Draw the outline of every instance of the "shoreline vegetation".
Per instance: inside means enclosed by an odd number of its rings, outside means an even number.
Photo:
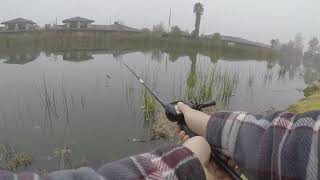
[[[305,98],[302,99],[296,103],[292,105],[288,108],[288,111],[296,113],[304,113],[309,111],[318,110],[320,109],[320,84],[319,83],[311,85],[304,89],[304,94]]]
[[[100,32],[80,31],[74,32],[44,31],[35,33],[31,32],[27,33],[12,33],[4,34],[0,33],[0,53],[6,53],[10,54],[13,50],[22,52],[32,50],[44,51],[47,54],[59,52],[78,50],[107,50],[121,53],[121,51],[135,51],[146,52],[156,50],[164,52],[169,52],[169,60],[175,61],[181,56],[188,56],[199,53],[206,56],[210,57],[212,62],[216,62],[220,59],[246,59],[269,60],[275,60],[279,55],[278,51],[271,48],[267,48],[237,43],[231,45],[227,42],[222,41],[218,35],[211,38],[197,38],[195,39],[190,36],[185,36],[178,33],[163,34],[149,31],[145,31],[141,33],[109,32]]]

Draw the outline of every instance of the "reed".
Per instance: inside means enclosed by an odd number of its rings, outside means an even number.
[[[187,85],[187,89],[186,96],[189,101],[200,103],[213,100],[214,99],[221,102],[224,102],[224,104],[228,104],[229,100],[235,93],[238,86],[239,79],[238,78],[240,73],[236,70],[229,69],[223,70],[221,68],[211,65],[211,66],[204,68],[203,67],[197,70],[197,72],[192,72],[188,76],[188,80],[192,79],[192,83],[188,82]]]
[[[0,144],[0,152],[3,157],[4,157],[4,161],[2,161],[1,168],[7,170],[12,171],[16,171],[22,168],[26,168],[32,165],[33,163],[33,157],[30,155],[29,154],[16,152],[13,147],[8,144]]]

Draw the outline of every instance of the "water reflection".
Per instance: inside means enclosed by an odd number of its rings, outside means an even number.
[[[161,63],[164,59],[174,62],[183,57],[188,57],[192,64],[189,76],[189,88],[192,89],[196,79],[195,72],[196,66],[196,62],[198,54],[208,57],[212,63],[217,63],[220,59],[235,61],[251,59],[250,55],[246,56],[243,55],[237,56],[229,52],[225,54],[221,51],[203,52],[196,50],[192,51],[188,50],[175,49],[171,50],[167,49],[163,50],[159,49],[154,49],[149,51],[145,49],[144,53],[151,59]],[[278,72],[278,80],[287,78],[292,79],[296,76],[306,73],[310,71],[316,72],[320,72],[320,64],[318,58],[310,58],[304,59],[300,56],[285,54],[278,59],[266,60],[268,69],[273,69],[277,65],[281,66]],[[132,49],[110,48],[108,49],[90,49],[84,50],[70,49],[61,51],[52,49],[44,51],[49,58],[51,55],[58,56],[62,56],[63,60],[77,62],[93,60],[95,55],[109,54],[118,59],[127,54],[139,52],[139,50]],[[4,59],[6,64],[19,64],[23,65],[31,62],[38,58],[42,50],[33,49],[29,50],[24,48],[25,49],[8,49],[0,51],[0,59]]]
[[[212,65],[219,64],[219,60],[234,62],[250,59],[256,55],[249,54],[239,54],[236,57],[236,53],[232,52],[217,50],[209,52],[197,49],[192,50],[188,49],[175,48],[171,49],[165,48],[163,49],[158,48],[150,50],[144,48],[143,54],[152,60],[161,63],[165,61],[167,70],[168,66],[168,60],[173,63],[182,58],[187,57],[191,64],[188,73],[185,85],[186,85],[186,93],[185,97],[180,91],[179,93],[182,98],[194,101],[204,101],[214,97],[223,101],[227,105],[230,99],[236,92],[237,82],[236,78],[230,76],[239,76],[239,74],[233,75],[229,74],[236,72],[236,68],[229,72],[225,71],[225,75],[221,75],[223,72],[219,69],[216,68],[214,71],[219,71],[220,74],[215,76],[225,80],[220,81],[223,85],[218,85],[214,84],[212,77],[205,77],[208,76],[214,76],[213,74],[213,67],[204,70],[197,68],[197,62],[203,60],[199,60],[199,57],[204,57],[209,59]],[[302,78],[307,85],[319,78],[320,64],[317,58],[311,58],[303,60],[302,56],[298,56],[295,54],[285,53],[277,59],[260,60],[266,63],[266,71],[256,74],[250,71],[247,77],[247,87],[252,88],[255,84],[256,81],[261,78],[265,87],[269,86],[268,84],[272,83],[274,78],[283,82],[289,80],[293,80],[297,78]],[[79,49],[75,49],[69,48],[64,50],[58,49],[50,49],[45,50],[45,53],[49,58],[52,54],[54,57],[61,56],[64,61],[81,62],[95,59],[95,56],[108,54],[118,60],[127,54],[138,52],[140,52],[132,47],[128,48],[89,49],[91,48]],[[4,63],[9,64],[26,64],[31,62],[38,58],[42,50],[32,49],[33,50],[10,49],[0,51],[0,58],[5,59]],[[221,89],[213,91],[211,87],[200,87],[200,85],[207,84],[211,86],[218,87]],[[106,87],[110,87],[109,79],[105,80]],[[95,86],[100,87],[100,81],[99,84]],[[257,79],[256,76],[262,76]],[[275,72],[276,71],[277,77],[275,77]],[[176,88],[182,89],[180,86]],[[215,92],[217,91],[222,91],[219,93]],[[228,83],[223,81],[230,81]],[[206,88],[209,90],[202,90]]]
[[[4,53],[0,53],[0,59],[5,59],[4,63],[9,64],[18,64],[23,65],[29,63],[33,61],[38,57],[39,57],[40,53],[41,52],[34,52],[30,51],[32,52],[14,52]]]
[[[303,76],[306,83],[309,84],[315,81],[320,81],[320,56],[318,55],[317,55],[310,58],[307,57],[303,62],[304,70]]]
[[[91,60],[93,59],[92,54],[92,52],[86,51],[76,51],[72,52],[67,52],[63,53],[63,60],[68,61],[72,61],[77,62]]]

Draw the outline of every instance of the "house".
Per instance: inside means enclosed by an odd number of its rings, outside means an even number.
[[[229,46],[235,46],[237,44],[247,45],[257,47],[266,48],[270,48],[269,46],[259,42],[256,42],[252,41],[237,37],[229,36],[225,36],[221,35],[220,37],[222,41],[223,41]],[[213,38],[214,35],[208,35],[204,36],[205,38],[209,39]]]
[[[255,42],[247,40],[242,38],[230,36],[221,36],[221,40],[225,42],[230,46],[235,46],[235,44],[242,44],[252,46],[266,48],[270,48],[269,46],[259,42]]]
[[[100,31],[109,32],[122,32],[133,33],[137,33],[141,32],[141,30],[121,24],[118,22],[114,22],[114,24],[110,25],[101,25],[91,24],[95,21],[92,20],[80,17],[76,17],[68,19],[61,21],[65,24],[63,25],[54,25],[47,28],[48,29],[54,30],[57,31],[65,31],[74,30],[78,31],[79,30],[89,31],[93,31],[102,32]]]
[[[71,18],[63,20],[64,25],[65,23],[65,28],[68,29],[87,29],[89,24],[93,23],[94,21],[92,20],[80,17],[73,17],[75,18]]]
[[[120,22],[114,22],[114,24],[110,25],[90,25],[89,24],[88,29],[92,30],[101,31],[120,32],[124,32],[137,33],[141,32],[141,30],[135,28],[129,27],[119,23]]]
[[[108,31],[121,32],[133,32],[138,33],[136,32],[141,32],[141,30],[135,28],[129,27],[119,23],[120,22],[114,22],[114,24],[108,26]]]
[[[64,25],[52,25],[51,27],[51,24],[48,28],[48,29],[55,30],[62,30],[66,29],[66,26]]]
[[[2,24],[6,25],[5,26],[4,30],[11,31],[25,31],[34,30],[35,28],[36,23],[33,22],[33,21],[21,18],[18,18],[4,22],[0,23]]]

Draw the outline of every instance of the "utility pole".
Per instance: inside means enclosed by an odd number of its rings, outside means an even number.
[[[171,30],[171,14],[172,16],[171,11],[171,7],[170,9],[169,17],[168,28],[168,32],[172,31]]]

